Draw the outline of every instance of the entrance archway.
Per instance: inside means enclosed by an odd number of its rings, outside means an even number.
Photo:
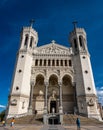
[[[55,100],[53,101],[51,101],[50,104],[50,113],[56,113],[57,108],[57,104]]]
[[[45,88],[44,90],[45,86],[44,83],[44,79],[43,75],[40,74],[36,76],[36,81],[33,92],[33,96],[32,105],[34,113],[35,113],[36,110],[37,114],[43,114],[44,106],[44,92]]]
[[[59,108],[59,101],[58,100],[59,96],[59,92],[58,81],[58,77],[56,75],[52,74],[49,79],[48,93],[48,109],[49,113],[53,113],[51,112],[57,113]]]
[[[59,124],[59,116],[55,116],[53,117],[53,116],[48,119],[48,123],[53,125],[56,124],[54,125]]]
[[[66,113],[74,113],[74,103],[75,105],[74,101],[75,103],[74,99],[75,91],[73,86],[72,85],[71,77],[70,76],[66,74],[66,76],[65,74],[63,78],[62,79],[63,87],[62,85],[63,95],[63,101],[62,99],[63,103],[63,112]]]

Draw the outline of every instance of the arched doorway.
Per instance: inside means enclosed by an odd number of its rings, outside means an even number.
[[[75,91],[73,86],[72,85],[71,77],[70,76],[66,74],[66,75],[63,76],[62,81],[63,85],[62,83],[62,93],[63,97],[62,95],[63,99],[62,98],[63,105],[63,112],[66,113],[74,113],[74,101],[75,103],[74,99]]]
[[[43,114],[44,106],[44,89],[45,91],[44,79],[43,75],[40,74],[36,76],[36,81],[33,92],[33,102],[32,100],[33,111],[34,113],[37,112],[37,114]]]
[[[52,112],[57,113],[58,112],[59,102],[58,103],[59,93],[58,89],[59,91],[58,86],[58,77],[56,75],[52,74],[49,79],[48,93],[48,109],[49,113],[54,113]]]
[[[53,102],[51,99],[50,104],[50,113],[56,113],[57,109],[57,103],[54,99]]]

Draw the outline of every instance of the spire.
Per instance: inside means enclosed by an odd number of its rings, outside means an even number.
[[[74,31],[76,29],[77,25],[78,22],[76,21],[74,21],[72,22],[74,26]]]
[[[33,19],[31,19],[30,22],[30,27],[32,27],[34,22],[36,21]]]

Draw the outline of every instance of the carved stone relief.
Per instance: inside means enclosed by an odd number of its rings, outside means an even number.
[[[92,98],[90,98],[88,102],[88,106],[94,106],[94,102]]]
[[[17,106],[15,105],[17,105],[17,101],[18,100],[15,99],[11,100],[11,105]]]

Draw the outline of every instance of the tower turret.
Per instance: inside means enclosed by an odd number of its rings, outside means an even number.
[[[77,28],[76,26],[76,22],[73,22],[74,26],[74,30],[70,33],[70,41],[73,51],[74,54],[82,53],[86,53],[87,55],[88,51],[87,46],[86,33],[84,29],[82,28]]]
[[[33,49],[37,46],[38,40],[38,33],[32,28],[33,22],[33,21],[32,19],[30,26],[28,27],[23,27],[22,31],[21,32],[21,39],[20,43],[21,41],[20,46],[20,50],[26,50],[27,49],[28,50]]]
[[[95,118],[100,119],[99,109],[98,111],[97,106],[97,96],[94,81],[92,70],[90,59],[90,57],[87,46],[86,32],[85,31],[83,28],[77,28],[76,26],[76,22],[74,22],[74,28],[72,32],[71,32],[69,37],[70,43],[72,47],[73,55],[73,64],[74,70],[75,72],[74,77],[76,84],[76,88],[77,104],[77,108],[79,113],[86,116],[90,117],[94,117]]]
[[[19,115],[31,112],[32,115],[32,108],[30,108],[29,104],[30,100],[30,96],[31,86],[30,82],[31,74],[31,70],[33,55],[33,51],[37,45],[38,39],[38,35],[36,31],[32,28],[32,22],[31,25],[28,27],[23,27],[21,34],[20,46],[19,50],[17,54],[17,59],[14,72],[12,84],[9,99],[8,117],[16,116],[16,113],[19,117]]]

